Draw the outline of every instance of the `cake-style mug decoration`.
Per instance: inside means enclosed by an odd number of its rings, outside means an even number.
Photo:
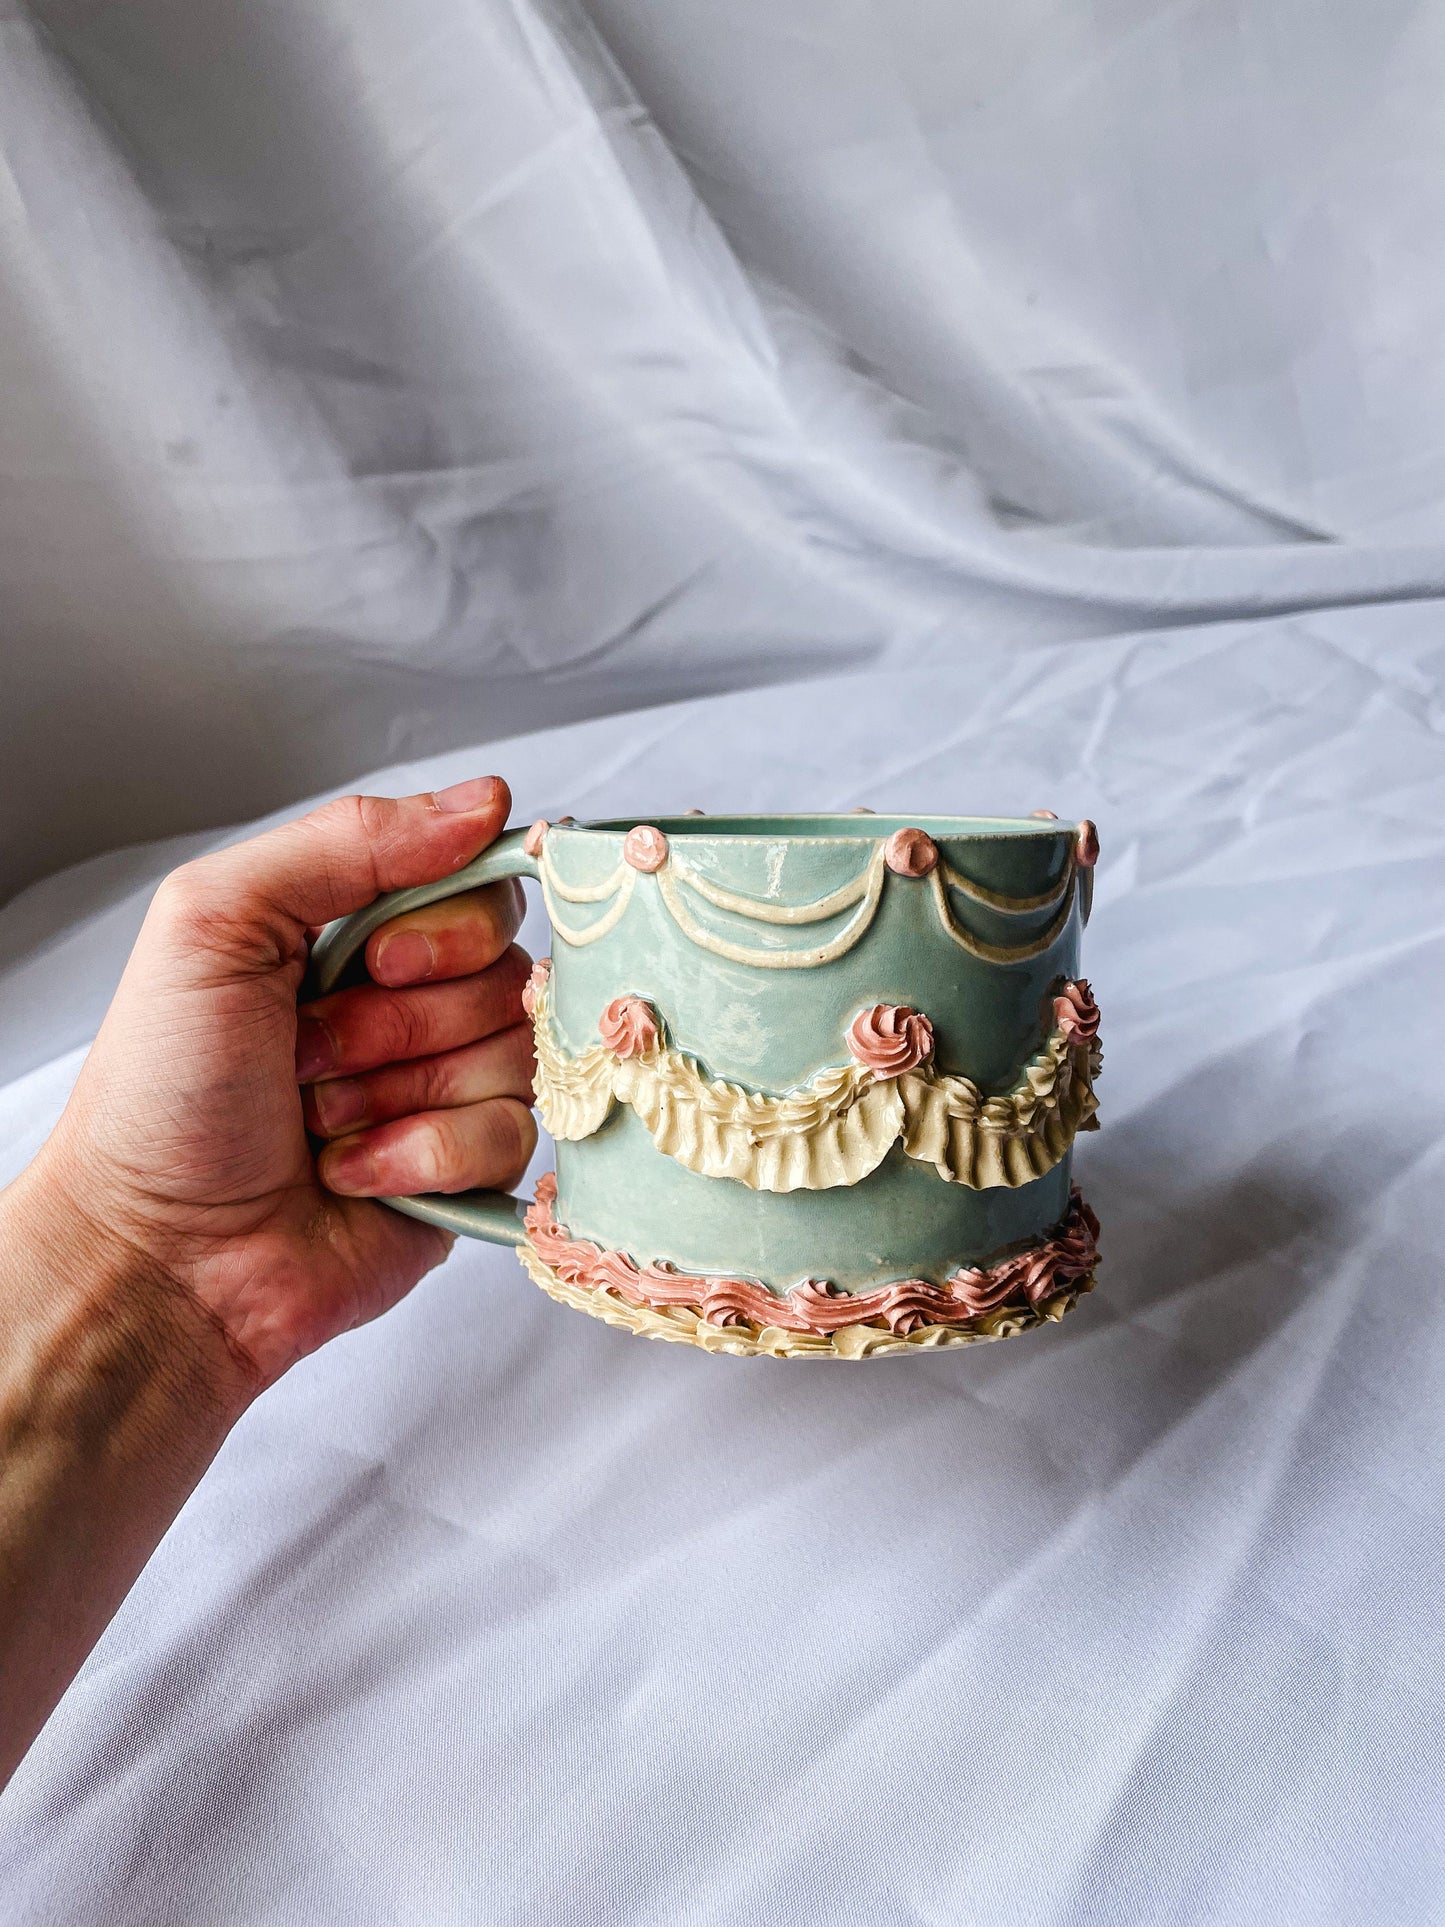
[[[856,1359],[953,1347],[1059,1320],[1093,1284],[1099,1225],[1070,1180],[1075,1135],[1095,1127],[1100,1015],[1078,960],[1099,846],[1095,827],[1050,818],[709,817],[696,813],[644,822],[542,822],[508,834],[451,879],[394,894],[327,929],[315,945],[309,995],[335,988],[374,930],[390,917],[492,881],[519,875],[539,882],[553,933],[552,956],[536,964],[522,998],[536,1035],[538,1112],[556,1141],[556,1169],[530,1202],[484,1191],[386,1200],[396,1209],[463,1234],[515,1246],[529,1275],[557,1300],[635,1332],[733,1354]]]

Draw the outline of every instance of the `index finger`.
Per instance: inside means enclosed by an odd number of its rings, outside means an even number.
[[[525,909],[520,881],[510,878],[469,891],[396,917],[379,928],[366,943],[365,962],[369,973],[375,983],[390,987],[461,977],[486,969],[509,949],[521,925]]]

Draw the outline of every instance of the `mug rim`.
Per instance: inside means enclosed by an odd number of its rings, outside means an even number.
[[[584,822],[554,820],[547,825],[548,833],[622,835],[638,828],[656,828],[669,838],[707,836],[716,841],[740,843],[782,835],[797,843],[851,843],[888,837],[902,829],[918,829],[936,841],[1027,839],[1076,836],[1078,825],[1060,818],[920,815],[855,811],[825,812],[742,813],[717,816],[699,813],[606,819]]]

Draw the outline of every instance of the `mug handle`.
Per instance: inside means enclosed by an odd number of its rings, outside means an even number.
[[[397,916],[495,881],[516,877],[538,879],[537,862],[524,848],[527,830],[508,831],[468,865],[445,879],[385,894],[363,910],[328,925],[313,946],[307,978],[300,995],[304,1001],[337,989],[349,964],[360,954],[370,936],[384,923]],[[377,1199],[394,1210],[465,1236],[516,1248],[527,1240],[522,1216],[531,1201],[500,1192],[477,1190],[463,1193]]]

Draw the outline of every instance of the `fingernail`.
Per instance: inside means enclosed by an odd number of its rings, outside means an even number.
[[[402,931],[384,941],[378,948],[373,967],[373,975],[381,982],[390,986],[408,984],[431,976],[436,966],[436,957],[432,942],[423,934],[416,931]]]
[[[363,1143],[330,1147],[322,1153],[318,1166],[323,1182],[333,1192],[346,1195],[363,1195],[375,1189],[374,1160],[369,1149]]]
[[[297,1026],[296,1055],[296,1074],[298,1081],[305,1082],[320,1076],[336,1062],[335,1046],[329,1030],[320,1020],[306,1016],[299,1016]]]
[[[433,793],[434,806],[443,813],[470,813],[480,811],[490,806],[496,799],[501,780],[494,776],[484,776],[463,781]]]
[[[312,1100],[319,1119],[326,1131],[338,1131],[363,1123],[367,1108],[365,1087],[359,1080],[343,1078],[319,1083],[312,1089]]]

